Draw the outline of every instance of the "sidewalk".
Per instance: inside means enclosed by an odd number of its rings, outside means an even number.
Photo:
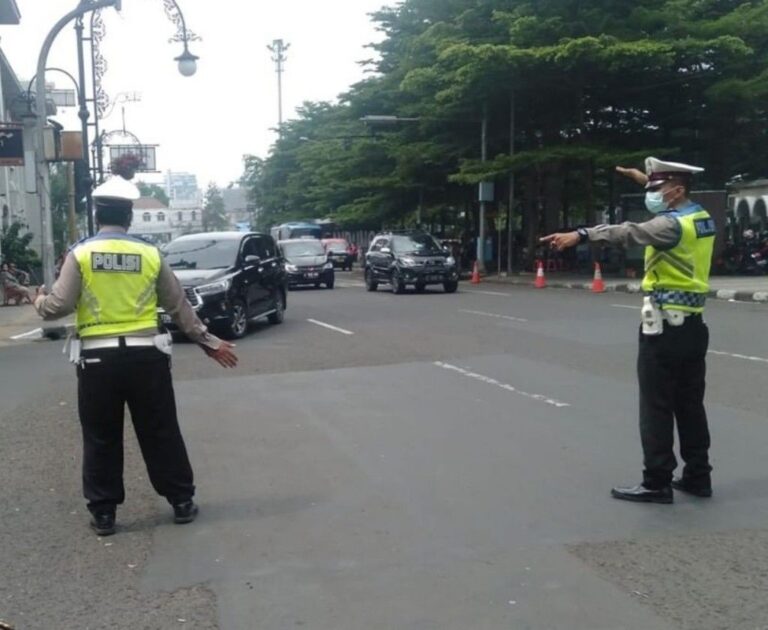
[[[713,276],[710,280],[710,289],[709,297],[715,299],[760,302],[768,303],[768,276]],[[592,278],[581,275],[558,272],[551,272],[546,274],[547,287],[554,288],[561,288],[591,290]],[[637,293],[641,292],[640,279],[633,279],[604,276],[606,291]],[[532,286],[535,278],[535,274],[528,272],[509,276],[489,275],[483,278],[484,282],[490,283]]]
[[[66,334],[66,326],[71,323],[71,317],[55,322],[44,322],[31,305],[25,304],[18,306],[0,306],[0,347],[7,346],[26,341],[48,338],[60,337]],[[17,341],[10,339],[14,336],[34,331],[39,329],[38,333]]]

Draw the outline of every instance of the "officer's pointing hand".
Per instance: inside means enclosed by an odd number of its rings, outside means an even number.
[[[552,234],[541,238],[539,242],[547,244],[553,249],[560,251],[576,246],[580,241],[580,237],[577,231]]]
[[[236,367],[238,363],[238,356],[233,352],[234,344],[222,341],[218,349],[213,349],[203,345],[203,349],[209,357],[213,359],[225,368],[232,368]]]

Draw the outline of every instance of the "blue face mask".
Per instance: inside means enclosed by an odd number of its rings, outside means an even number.
[[[660,191],[647,191],[645,197],[645,205],[649,212],[656,214],[667,210],[668,206],[664,199],[664,193]]]

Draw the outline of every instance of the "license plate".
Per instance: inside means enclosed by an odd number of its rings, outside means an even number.
[[[319,274],[317,273],[304,273],[305,277],[309,279],[314,279],[319,277]]]
[[[160,313],[160,319],[163,324],[170,324],[172,323],[172,319],[170,315],[166,313],[162,313],[161,315]]]
[[[443,277],[438,275],[430,275],[432,276],[427,276],[427,282],[441,282],[443,281]]]

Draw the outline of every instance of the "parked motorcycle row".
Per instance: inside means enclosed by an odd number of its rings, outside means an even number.
[[[744,231],[741,242],[729,242],[719,259],[715,261],[715,272],[728,275],[761,275],[768,274],[768,232],[758,233],[751,229]]]

